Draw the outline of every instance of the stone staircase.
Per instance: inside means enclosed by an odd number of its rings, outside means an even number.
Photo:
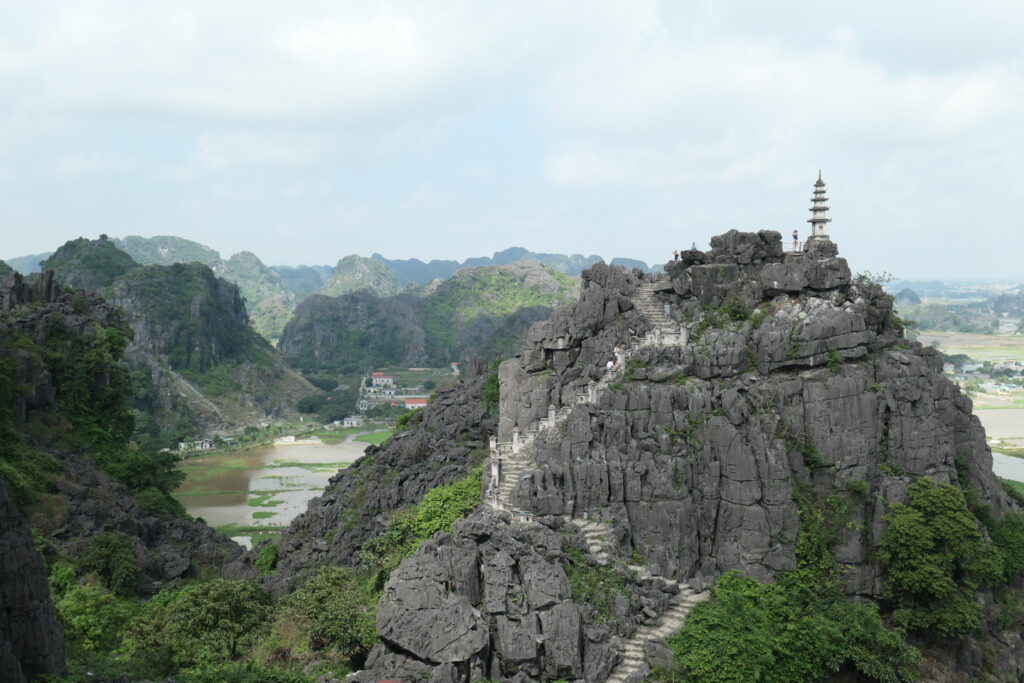
[[[648,642],[659,642],[681,629],[692,607],[709,596],[709,591],[698,593],[674,580],[653,575],[643,566],[628,564],[626,565],[640,577],[661,579],[675,593],[668,607],[653,623],[641,626],[625,644],[622,660],[611,673],[607,681],[613,683],[625,683],[631,680],[640,680],[650,671],[646,659],[645,647]],[[608,563],[613,555],[609,538],[610,528],[606,525],[586,519],[572,518],[570,522],[578,528],[586,540],[590,555],[602,564]]]
[[[491,437],[491,489],[485,494],[485,502],[495,508],[510,512],[515,520],[528,523],[530,514],[513,506],[512,496],[524,473],[534,466],[537,441],[542,432],[561,429],[574,406],[550,407],[546,416],[537,420],[521,432],[514,432],[512,441],[499,443]],[[707,597],[707,593],[698,593],[674,580],[652,575],[645,567],[629,564],[629,568],[641,579],[661,579],[673,595],[668,608],[653,623],[640,627],[625,644],[623,658],[607,680],[615,682],[638,680],[649,671],[646,662],[645,646],[649,642],[662,640],[682,627],[692,606]],[[641,283],[632,299],[636,308],[651,323],[652,329],[643,335],[634,338],[631,346],[633,350],[648,346],[687,343],[687,329],[669,317],[655,296],[654,283]],[[610,527],[588,519],[566,516],[566,520],[578,528],[586,540],[590,555],[603,565],[609,562],[616,556],[609,537]],[[623,377],[631,351],[618,350],[615,367],[598,381],[576,391],[576,404],[596,404],[609,385]]]
[[[687,335],[686,328],[669,317],[665,312],[665,306],[656,300],[654,290],[654,283],[643,283],[638,286],[633,299],[634,306],[652,324],[652,330],[639,340],[638,346],[675,344],[683,345],[687,343]]]

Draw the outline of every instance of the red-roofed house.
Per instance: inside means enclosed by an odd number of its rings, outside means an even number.
[[[422,408],[426,406],[428,402],[428,398],[406,398],[405,401],[405,407],[408,409],[413,409]]]

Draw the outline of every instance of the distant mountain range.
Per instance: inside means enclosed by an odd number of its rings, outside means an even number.
[[[490,257],[469,258],[461,262],[450,260],[433,260],[426,262],[416,259],[393,260],[376,253],[369,257],[349,255],[339,260],[336,265],[266,266],[252,252],[241,252],[225,260],[216,250],[197,242],[174,236],[109,238],[109,242],[129,255],[136,265],[166,265],[197,262],[210,267],[216,274],[239,286],[254,330],[275,344],[299,303],[313,294],[337,296],[363,289],[383,298],[403,292],[425,297],[461,269],[506,265],[520,261],[534,261],[573,277],[603,259],[596,255],[537,253],[517,246],[496,252]],[[8,266],[25,274],[39,271],[40,262],[50,257],[52,252],[7,259]],[[649,271],[650,267],[643,261],[625,258],[612,258],[612,264]]]

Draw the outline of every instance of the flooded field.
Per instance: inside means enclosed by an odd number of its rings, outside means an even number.
[[[1024,437],[1024,409],[1016,408],[995,408],[984,410],[978,410],[974,413],[979,417],[986,431],[986,435],[991,439],[1002,439],[1018,437]]]
[[[203,455],[185,460],[181,466],[188,477],[174,493],[192,516],[201,517],[213,527],[287,526],[294,517],[305,510],[307,502],[321,492],[332,475],[360,457],[368,444],[350,437],[337,444],[309,444],[261,447],[248,450]],[[231,534],[238,541],[247,545],[251,533]]]

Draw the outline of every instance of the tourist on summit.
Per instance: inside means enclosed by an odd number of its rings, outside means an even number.
[[[678,262],[680,258],[679,254],[679,250],[675,250],[673,251],[674,259],[672,259],[676,262]]]
[[[794,252],[798,250],[799,234],[799,230],[795,229],[792,234],[793,240],[793,244],[792,249]]]
[[[606,371],[609,375],[610,374],[615,364],[615,360],[613,359],[609,359],[606,364]]]

